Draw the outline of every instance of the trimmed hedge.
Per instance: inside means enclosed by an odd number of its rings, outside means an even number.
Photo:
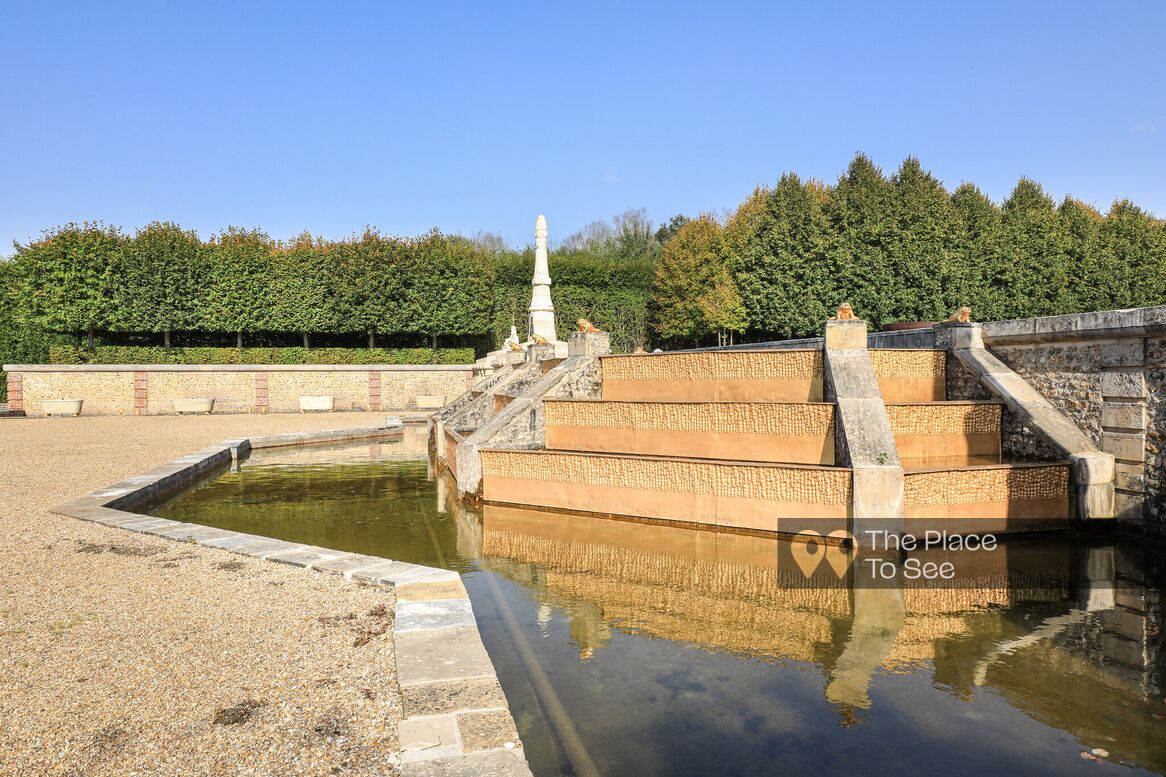
[[[281,348],[246,348],[182,347],[170,348],[139,346],[97,346],[93,352],[77,346],[50,346],[49,362],[55,364],[338,364],[471,364],[475,361],[473,348],[440,348],[435,351],[428,348],[315,348],[307,350],[293,347]]]

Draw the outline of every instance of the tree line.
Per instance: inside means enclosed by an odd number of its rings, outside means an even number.
[[[1106,213],[1069,196],[1057,204],[1036,182],[1023,177],[1003,203],[996,205],[975,186],[966,182],[950,192],[914,158],[907,158],[890,178],[861,153],[833,186],[787,173],[774,186],[758,188],[726,219],[704,216],[682,222],[662,248],[651,299],[654,333],[678,342],[692,342],[736,330],[754,341],[815,335],[840,302],[847,301],[876,328],[895,322],[937,321],[964,304],[982,321],[1166,304],[1166,224],[1127,200],[1116,201]]]
[[[594,222],[561,241],[549,256],[560,335],[564,339],[582,317],[611,332],[616,350],[655,346],[674,347],[813,335],[842,300],[877,327],[898,321],[935,321],[962,305],[972,306],[977,321],[1166,303],[1166,225],[1124,199],[1104,213],[1069,196],[1057,204],[1035,181],[1023,179],[1000,205],[967,182],[950,191],[911,157],[889,177],[860,153],[835,183],[827,184],[786,173],[773,186],[757,188],[728,216],[676,216],[657,228],[642,210],[630,210],[609,221]],[[473,344],[479,352],[498,346],[513,324],[524,335],[534,248],[515,250],[489,232],[469,238],[433,231],[414,238],[389,237],[371,229],[345,240],[326,240],[306,234],[280,242],[257,230],[229,229],[206,240],[172,223],[152,223],[132,234],[94,223],[54,228],[0,262],[0,360],[35,361],[62,333],[93,350],[95,340],[154,346],[406,347]],[[190,332],[221,339],[191,340]]]

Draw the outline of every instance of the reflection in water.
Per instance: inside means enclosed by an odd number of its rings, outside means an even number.
[[[951,561],[958,576],[941,584],[876,578],[861,556],[841,578],[824,563],[808,579],[779,540],[493,506],[472,510],[460,504],[450,483],[421,461],[395,461],[402,449],[385,444],[262,456],[152,512],[174,518],[460,570],[537,774],[760,774],[919,771],[950,774],[1088,772],[1099,767],[1079,757],[1082,750],[1100,748],[1116,760],[1156,773],[1166,772],[1166,708],[1163,685],[1161,551],[1059,536],[1011,539],[994,552],[937,553],[922,560]]]

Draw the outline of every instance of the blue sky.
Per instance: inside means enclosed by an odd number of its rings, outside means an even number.
[[[657,223],[673,214],[733,209],[757,184],[774,182],[784,170],[833,182],[860,149],[889,172],[911,153],[951,188],[968,179],[999,201],[1023,174],[1038,179],[1057,199],[1069,193],[1104,209],[1119,196],[1166,217],[1166,2],[1096,3],[616,3],[158,2],[8,2],[0,23],[0,256],[53,225],[90,218],[134,229],[153,220],[172,220],[208,236],[227,225],[258,226],[279,239],[307,230],[330,237],[347,236],[372,223],[387,233],[411,235],[435,226],[450,232],[497,231],[517,245],[530,242],[537,213],[547,213],[553,242],[593,220],[643,205]]]

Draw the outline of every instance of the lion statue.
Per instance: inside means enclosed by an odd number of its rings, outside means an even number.
[[[508,340],[507,342],[510,352],[521,352],[523,349],[519,342],[512,340]]]
[[[591,323],[593,322],[583,318],[577,320],[578,331],[582,333],[593,333],[601,331]]]
[[[544,336],[537,334],[532,334],[532,340],[535,345],[546,345],[550,343]]]
[[[856,316],[850,303],[843,302],[839,307],[835,316],[830,319],[832,320],[855,320]]]
[[[971,308],[966,306],[960,308],[952,313],[946,320],[946,322],[955,323],[971,323]]]

